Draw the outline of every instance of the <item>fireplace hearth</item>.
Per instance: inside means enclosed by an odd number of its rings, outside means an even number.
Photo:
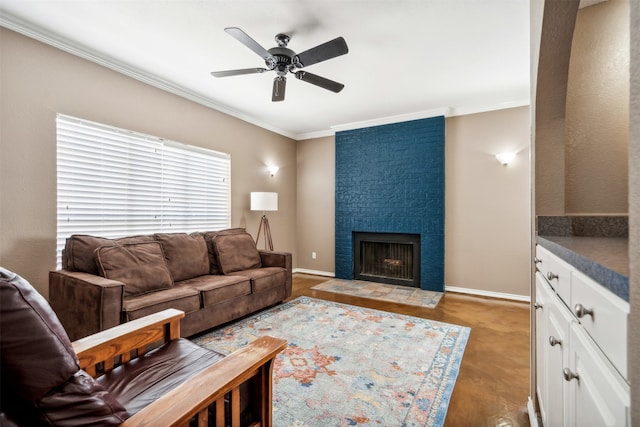
[[[416,287],[420,288],[420,235],[415,234],[387,233],[353,232],[353,267],[353,279]]]

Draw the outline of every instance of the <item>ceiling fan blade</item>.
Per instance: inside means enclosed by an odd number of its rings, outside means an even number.
[[[215,77],[226,77],[231,76],[242,75],[247,74],[262,73],[269,70],[264,68],[249,68],[245,69],[242,69],[222,71],[217,71],[211,72],[211,75]]]
[[[274,78],[272,97],[272,102],[283,101],[285,97],[286,77],[282,76],[278,76]]]
[[[317,46],[301,53],[296,56],[299,63],[304,67],[340,56],[348,53],[348,48],[346,42],[342,36]]]
[[[242,30],[236,27],[228,27],[224,29],[226,32],[240,42],[260,56],[266,61],[269,60],[273,60],[272,55],[264,48]]]
[[[315,85],[331,91],[337,93],[341,91],[345,86],[342,84],[325,78],[305,71],[299,71],[295,73],[297,78],[301,80]]]

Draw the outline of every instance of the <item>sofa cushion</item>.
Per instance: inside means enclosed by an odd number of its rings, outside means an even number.
[[[200,276],[209,274],[209,260],[206,243],[202,234],[198,233],[187,234],[185,233],[179,233],[161,234],[159,233],[154,235],[156,240],[162,244],[166,261],[174,282],[178,282]]]
[[[259,292],[267,290],[277,286],[284,286],[286,282],[287,273],[285,268],[279,267],[265,267],[257,269],[252,269],[233,272],[234,275],[247,277],[251,279],[252,288],[252,292]]]
[[[14,273],[0,267],[0,345],[2,389],[2,411],[7,412],[12,419],[22,425],[40,425],[46,422],[56,425],[119,425],[127,416],[126,411],[107,391],[92,385],[94,380],[79,369],[79,362],[67,335],[55,314],[44,298],[25,280]]]
[[[174,340],[135,359],[125,365],[121,365],[110,372],[98,378],[97,381],[112,393],[118,401],[122,402],[129,413],[133,415],[185,381],[223,358],[222,354],[200,347],[185,339]]]
[[[213,275],[222,274],[222,272],[219,267],[217,257],[213,243],[213,239],[218,232],[214,231],[215,232],[207,232],[203,233],[207,247],[210,265],[209,274]]]
[[[244,276],[222,275],[206,275],[182,282],[180,286],[186,286],[198,290],[201,294],[203,307],[213,305],[251,294],[251,286],[250,279]]]
[[[125,297],[123,303],[123,309],[127,321],[136,319],[170,308],[174,308],[189,313],[199,310],[201,305],[200,296],[198,290],[179,284],[172,288],[135,296]]]
[[[213,245],[219,266],[223,274],[230,274],[239,271],[257,268],[261,267],[261,259],[252,236],[247,232],[232,234],[217,234],[212,240]]]
[[[143,243],[103,246],[96,249],[97,258],[104,277],[124,283],[124,296],[138,295],[169,288],[174,284],[167,267],[162,248],[159,242]]]
[[[108,245],[138,243],[149,242],[154,240],[153,236],[144,235],[136,236],[131,236],[115,239],[110,239],[101,237],[75,234],[68,238],[62,256],[62,267],[67,270],[84,272],[100,276],[101,272],[96,257],[95,251],[98,247]]]
[[[237,227],[239,228],[233,228],[215,231],[208,231],[203,233],[203,236],[206,242],[207,246],[210,264],[210,274],[213,275],[222,274],[222,271],[219,266],[217,257],[215,247],[213,243],[213,239],[218,235],[227,235],[242,234],[246,233],[246,229]]]

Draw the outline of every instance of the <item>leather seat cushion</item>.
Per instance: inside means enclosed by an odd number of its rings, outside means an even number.
[[[126,297],[123,302],[123,311],[125,312],[127,321],[136,319],[170,308],[174,308],[188,313],[196,311],[200,309],[200,296],[198,290],[179,284],[172,288],[136,296]]]
[[[64,384],[52,390],[37,403],[37,407],[40,412],[46,415],[48,422],[55,426],[62,426],[66,427],[95,425],[106,426],[118,426],[129,417],[121,403],[116,400],[113,394],[106,390],[87,373],[80,369]]]
[[[250,279],[244,276],[233,276],[211,275],[206,275],[181,282],[180,285],[192,288],[197,290],[201,293],[203,306],[205,307],[234,299],[235,298],[251,294],[251,286]]]
[[[237,276],[244,276],[251,279],[253,293],[258,292],[273,288],[274,287],[280,286],[286,283],[286,269],[281,267],[263,267],[265,268],[243,270],[232,273]]]
[[[116,368],[112,371],[98,378],[97,382],[110,392],[127,410],[132,415],[136,413],[168,392],[209,366],[221,360],[224,356],[216,352],[201,347],[185,339],[177,339],[149,352],[142,356]]]

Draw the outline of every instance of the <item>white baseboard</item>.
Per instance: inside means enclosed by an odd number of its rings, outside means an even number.
[[[452,292],[475,295],[503,299],[519,301],[526,302],[530,302],[530,297],[526,295],[521,295],[504,293],[489,291],[466,288],[445,285],[445,292]]]
[[[292,273],[301,273],[315,275],[331,277],[335,277],[335,273],[333,272],[329,272],[314,270],[298,268],[294,268],[296,269],[293,269]]]
[[[525,295],[520,295],[488,291],[466,288],[451,286],[445,286],[445,292],[452,292],[496,298],[503,299],[526,302],[530,302],[530,297]],[[330,277],[335,277],[335,273],[301,268],[296,268],[291,272],[295,273],[299,273]]]
[[[537,414],[535,410],[533,401],[530,396],[527,403],[527,409],[529,418],[530,426],[533,427],[538,427],[538,419]]]

